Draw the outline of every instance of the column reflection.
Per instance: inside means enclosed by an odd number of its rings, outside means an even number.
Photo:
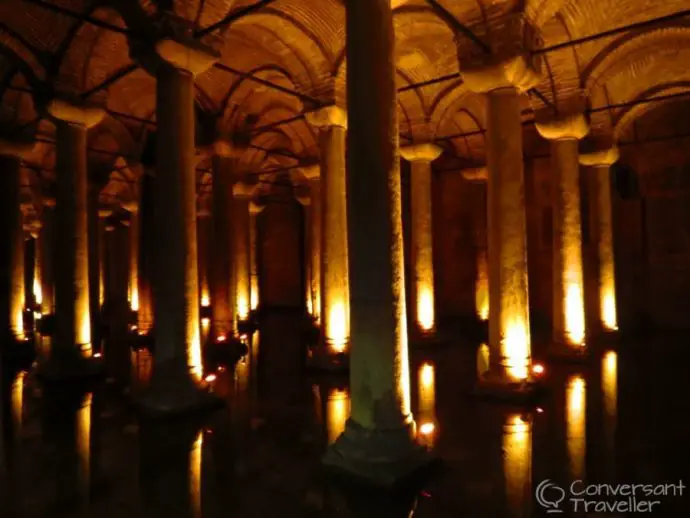
[[[201,518],[202,514],[202,497],[201,493],[202,487],[202,464],[203,442],[203,433],[199,431],[192,445],[189,456],[189,487],[191,516],[194,518]]]
[[[604,432],[604,441],[605,463],[608,474],[611,478],[615,477],[615,466],[616,462],[615,447],[615,439],[617,424],[617,404],[618,360],[616,352],[612,351],[608,351],[602,358],[602,383],[604,416],[603,420]]]
[[[26,372],[22,371],[15,376],[12,382],[11,389],[11,405],[12,427],[14,437],[16,438],[20,437],[23,423],[24,392]]]
[[[489,369],[490,363],[490,350],[487,344],[482,343],[478,349],[477,354],[477,374],[480,379]]]
[[[435,446],[438,431],[437,429],[438,425],[436,417],[436,413],[435,366],[430,362],[426,362],[419,366],[418,377],[418,406],[417,421],[418,439],[420,443],[430,447]]]
[[[503,439],[502,444],[504,455],[504,472],[506,488],[506,498],[507,508],[511,517],[526,517],[530,515],[530,504],[532,499],[531,484],[532,460],[532,423],[529,417],[518,414],[508,414],[503,429]]]
[[[76,442],[77,464],[77,491],[82,509],[87,509],[90,502],[91,474],[91,443],[92,411],[93,393],[86,393],[83,398],[76,417]]]
[[[336,388],[332,387],[328,389],[326,404],[325,423],[328,444],[332,444],[344,431],[347,420],[350,414],[350,396],[349,389],[345,388]]]
[[[571,481],[584,480],[586,438],[586,383],[583,377],[579,375],[575,375],[568,378],[566,386],[566,440],[569,463],[569,477]]]

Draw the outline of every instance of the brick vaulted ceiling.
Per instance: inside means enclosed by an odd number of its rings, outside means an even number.
[[[39,138],[34,154],[25,161],[25,185],[34,188],[54,174],[54,127],[41,117],[40,100],[55,92],[73,95],[108,108],[108,117],[89,135],[90,161],[98,171],[113,169],[104,195],[119,198],[130,196],[132,180],[140,171],[138,164],[148,132],[155,127],[155,81],[130,59],[128,40],[146,34],[152,23],[171,14],[189,21],[199,39],[221,35],[223,43],[221,62],[197,79],[197,102],[203,126],[199,138],[203,145],[213,132],[251,131],[252,146],[241,159],[242,168],[255,173],[290,167],[318,156],[315,134],[300,114],[326,103],[345,104],[345,0],[0,0],[0,129]],[[539,44],[533,49],[543,57],[543,81],[524,98],[525,142],[527,154],[542,145],[528,124],[536,111],[566,111],[575,99],[587,98],[594,139],[620,138],[634,121],[665,102],[643,103],[647,97],[666,97],[674,103],[690,84],[690,0],[394,0],[401,142],[436,140],[452,155],[468,163],[484,160],[483,99],[465,90],[459,76],[464,56],[495,50],[505,18],[520,12],[536,32]],[[201,184],[209,159],[201,154],[199,164]]]

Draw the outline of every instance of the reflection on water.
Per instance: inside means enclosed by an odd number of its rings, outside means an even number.
[[[518,414],[510,414],[507,418],[503,428],[504,472],[506,487],[506,497],[507,507],[510,511],[510,516],[516,517],[529,516],[530,511],[531,493],[532,440],[532,424],[529,418]]]
[[[11,411],[14,435],[18,437],[21,432],[23,421],[24,397],[24,392],[26,372],[21,371],[17,374],[12,383],[11,392]]]
[[[615,455],[615,439],[617,424],[617,390],[618,360],[616,352],[610,351],[603,356],[602,363],[602,384],[604,413],[603,420],[606,467],[611,477],[615,476],[614,468],[616,460]]]
[[[490,351],[488,345],[483,343],[478,349],[477,354],[477,373],[478,377],[483,376],[489,369],[489,363]]]
[[[84,397],[76,417],[76,448],[78,468],[77,473],[77,479],[79,499],[83,507],[88,506],[89,502],[91,471],[91,437],[92,403],[93,397],[92,393],[87,393]]]
[[[586,384],[584,378],[579,375],[575,375],[568,378],[566,389],[566,429],[567,433],[566,437],[570,471],[569,475],[571,480],[580,480],[584,478],[584,468],[586,441],[585,431],[586,421]]]
[[[141,349],[137,351],[132,350],[130,354],[131,358],[131,387],[133,392],[141,391],[149,382],[151,378],[153,367],[153,355],[146,349]]]
[[[189,455],[189,487],[191,516],[194,518],[200,518],[202,515],[202,500],[201,496],[202,476],[203,432],[199,431],[192,445]]]
[[[350,395],[348,389],[335,388],[331,388],[328,393],[326,405],[326,428],[328,444],[332,444],[345,430],[346,422],[349,416],[350,410]]]
[[[417,421],[418,439],[420,443],[428,447],[433,447],[436,441],[438,424],[436,418],[436,396],[435,367],[431,362],[426,362],[419,366],[418,377],[418,395],[419,407],[417,415]]]

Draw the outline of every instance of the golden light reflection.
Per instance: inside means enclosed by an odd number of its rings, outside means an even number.
[[[482,376],[489,370],[490,364],[490,350],[487,344],[483,343],[478,349],[477,354],[477,371],[478,377]]]
[[[238,292],[237,305],[237,313],[238,319],[242,321],[248,319],[249,315],[249,302],[244,294]]]
[[[607,416],[615,417],[617,410],[617,355],[615,351],[609,351],[603,356],[602,363],[602,384],[604,399],[604,409]]]
[[[581,284],[577,283],[571,283],[566,287],[565,310],[565,330],[568,340],[571,345],[584,345],[585,339],[585,326],[584,303],[583,293]]]
[[[488,320],[489,316],[489,292],[488,269],[488,260],[486,250],[481,249],[477,255],[477,278],[475,288],[475,304],[478,317],[482,321]]]
[[[38,305],[42,304],[43,300],[42,293],[42,288],[40,276],[40,269],[37,264],[33,281],[33,294],[35,302]]]
[[[12,318],[12,331],[14,335],[19,341],[25,338],[24,326],[23,311],[22,306],[18,306],[13,313]]]
[[[419,367],[418,376],[418,397],[419,405],[417,422],[418,430],[418,438],[419,442],[429,447],[433,447],[435,443],[437,434],[436,404],[435,393],[435,366],[431,363],[424,363]]]
[[[87,499],[90,491],[91,430],[92,410],[92,403],[93,395],[89,393],[84,396],[82,404],[77,414],[76,447],[78,461],[79,465],[78,476],[78,485],[80,494]]]
[[[250,306],[252,311],[257,310],[259,303],[259,293],[258,278],[256,275],[252,275],[251,279],[250,296]]]
[[[432,331],[434,328],[434,302],[433,287],[425,286],[418,286],[417,313],[417,323],[422,331]]]
[[[606,330],[614,331],[618,330],[617,319],[616,298],[615,297],[614,288],[610,286],[603,286],[600,295],[602,325]]]
[[[328,317],[328,334],[326,337],[327,342],[333,352],[340,353],[345,352],[348,338],[346,334],[346,320],[345,305],[341,302],[336,302],[331,308]]]
[[[80,347],[81,355],[85,358],[91,358],[92,356],[93,350],[91,342],[91,325],[88,311],[80,311],[78,314],[79,323],[76,340]],[[88,305],[88,298],[87,300],[87,307]]]
[[[514,515],[522,515],[520,511],[526,511],[531,500],[531,490],[530,492],[532,457],[532,424],[517,413],[508,416],[503,432],[504,471],[506,486],[506,498],[509,509],[516,511]]]
[[[580,375],[570,376],[567,382],[566,389],[566,416],[567,448],[571,471],[570,476],[571,480],[578,480],[583,478],[584,474],[584,464],[586,441],[585,431],[586,421],[586,386],[585,381]]]
[[[26,372],[23,371],[18,373],[12,383],[11,392],[11,411],[13,423],[16,431],[20,430],[23,423],[23,413],[24,391]]]
[[[133,284],[131,288],[130,299],[130,309],[133,311],[138,311],[139,309],[139,297],[138,286],[134,285]]]
[[[329,390],[326,406],[326,427],[328,444],[332,444],[345,430],[346,422],[350,413],[350,395],[348,389],[338,389],[334,388]]]
[[[524,319],[518,317],[508,318],[508,323],[501,347],[504,363],[508,375],[512,380],[521,381],[528,379],[530,359],[530,346],[529,342],[530,338],[528,326]]]
[[[202,515],[202,501],[201,496],[202,474],[203,432],[199,432],[196,437],[190,451],[189,464],[189,485],[191,509],[192,518],[200,518]]]
[[[201,297],[201,306],[204,307],[209,307],[210,305],[210,298],[208,293],[203,293]]]
[[[195,327],[192,332],[193,333],[191,342],[188,346],[188,351],[187,351],[189,367],[193,377],[197,382],[202,380],[203,372],[203,364],[200,339],[200,332],[198,327]]]
[[[311,293],[310,290],[307,294],[306,299],[306,308],[309,315],[313,315],[313,306],[311,296],[310,297]]]

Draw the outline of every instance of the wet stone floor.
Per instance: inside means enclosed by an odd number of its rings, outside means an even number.
[[[273,315],[253,338],[252,354],[232,372],[218,372],[213,389],[228,402],[225,408],[207,417],[158,424],[137,420],[121,387],[107,381],[89,393],[44,392],[31,373],[15,375],[5,384],[2,419],[5,465],[0,476],[0,517],[198,518],[367,517],[444,517],[621,516],[634,513],[682,518],[690,516],[690,489],[678,485],[690,483],[690,341],[686,335],[633,340],[618,345],[617,352],[602,350],[588,366],[545,364],[544,379],[550,391],[545,400],[529,410],[482,401],[471,395],[481,357],[477,345],[457,341],[439,349],[411,352],[411,393],[421,439],[443,462],[420,490],[386,495],[331,480],[321,469],[319,460],[326,446],[343,430],[349,407],[347,379],[306,377],[298,322],[287,316]],[[140,353],[132,358],[133,391],[150,374],[150,359]],[[647,484],[630,498],[631,484]],[[617,489],[618,496],[605,496]]]

